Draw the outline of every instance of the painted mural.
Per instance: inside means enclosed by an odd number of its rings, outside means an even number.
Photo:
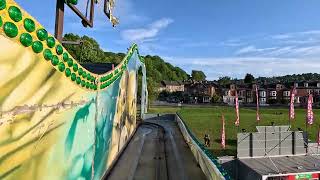
[[[114,70],[102,75],[92,73],[83,68],[63,47],[55,38],[51,35],[33,18],[12,0],[0,0],[0,179],[85,179],[100,179],[113,161],[136,127],[137,91],[137,72],[141,66],[143,74],[141,108],[141,116],[145,111],[147,95],[146,88],[145,67],[142,59],[135,44],[130,48],[126,57]]]

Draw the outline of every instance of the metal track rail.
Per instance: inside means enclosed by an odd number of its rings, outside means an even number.
[[[154,134],[156,130],[156,134],[155,142],[154,167],[154,172],[155,176],[154,179],[157,180],[169,180],[169,174],[167,158],[166,145],[166,131],[164,127],[158,124],[149,122],[140,122],[137,128],[146,128],[150,127]],[[141,163],[139,163],[141,160],[141,155],[143,154],[145,143],[144,139],[140,144],[139,147],[139,153],[138,157],[134,160],[135,162],[133,165],[132,169],[129,173],[127,179],[130,180],[134,179],[136,173],[139,169]],[[131,140],[132,141],[134,134],[122,150],[113,164],[106,173],[102,179],[108,179],[112,173],[112,171],[116,165],[118,160],[119,160],[128,146]],[[145,136],[147,136],[152,133],[147,133],[146,135],[145,133],[143,139],[148,138]],[[165,161],[165,165],[160,164],[163,160]]]

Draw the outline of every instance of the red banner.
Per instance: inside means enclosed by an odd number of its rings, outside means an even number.
[[[307,113],[307,123],[310,125],[312,125],[314,120],[314,116],[312,108],[312,102],[313,98],[312,94],[309,94],[308,100]]]
[[[237,90],[236,93],[235,103],[236,113],[236,118],[235,125],[238,126],[239,126],[240,121],[239,112],[239,104]]]
[[[224,115],[222,115],[222,124],[221,139],[221,146],[224,150],[226,145],[225,142],[225,122]]]
[[[295,112],[294,105],[295,91],[296,91],[295,88],[293,88],[290,95],[290,104],[289,115],[289,119],[291,120],[295,119]]]
[[[256,107],[257,105],[256,114],[256,120],[259,121],[260,121],[259,108],[259,98],[258,91],[258,87],[256,84],[255,88],[256,92]]]

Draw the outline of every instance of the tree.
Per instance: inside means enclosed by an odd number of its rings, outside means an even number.
[[[253,82],[255,79],[253,75],[248,73],[247,73],[245,77],[244,82],[249,84]]]
[[[221,96],[220,96],[216,94],[214,94],[211,100],[212,103],[221,103],[222,101],[222,100]]]
[[[225,86],[231,83],[231,78],[227,76],[223,76],[225,77],[219,77],[218,83],[220,84],[218,85]]]
[[[192,70],[192,75],[191,75],[193,80],[200,81],[204,81],[206,78],[206,76],[202,71]]]

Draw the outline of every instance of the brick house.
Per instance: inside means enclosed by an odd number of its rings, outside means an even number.
[[[194,103],[210,103],[213,96],[218,93],[219,86],[216,83],[208,81],[204,81],[200,82],[190,82],[185,84],[185,91],[184,91],[189,97],[189,102]]]
[[[314,98],[313,97],[314,102],[320,102],[320,82],[312,82],[305,81],[301,82],[283,83],[261,84],[252,84],[248,85],[242,84],[230,84],[230,87],[228,91],[225,89],[223,97],[223,102],[229,104],[234,104],[235,94],[237,91],[239,99],[239,103],[248,104],[252,104],[256,102],[256,94],[255,87],[258,86],[258,91],[259,103],[262,105],[280,103],[284,104],[289,103],[290,99],[291,93],[292,88],[295,87],[296,89],[295,103],[298,104],[302,104],[302,105],[307,103],[308,94],[312,94]]]

